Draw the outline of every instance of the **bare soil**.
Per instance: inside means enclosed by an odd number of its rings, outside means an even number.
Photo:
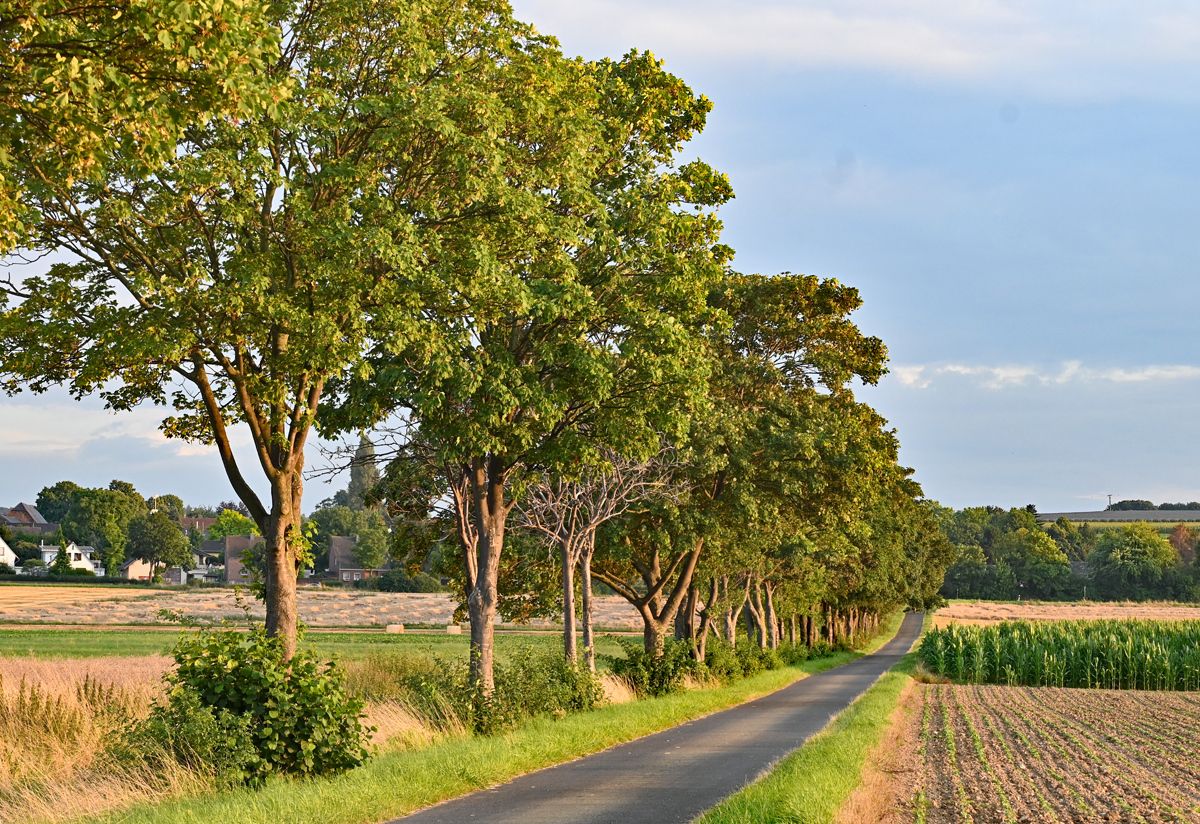
[[[1172,603],[1143,603],[1127,602],[1019,603],[961,602],[951,604],[937,611],[933,618],[934,626],[941,628],[951,622],[962,624],[989,624],[1006,620],[1089,620],[1123,618],[1170,620],[1200,620],[1200,606]]]
[[[1022,824],[1026,822],[1144,822],[1200,822],[1200,697],[1195,694],[985,686],[927,685],[920,687],[919,720],[908,728],[905,749],[918,754],[916,771],[895,786],[910,820],[938,824]]]
[[[232,589],[128,590],[106,587],[0,585],[0,624],[139,624],[150,625],[163,623],[158,614],[161,609],[172,610],[200,620],[234,619],[243,617]],[[298,595],[300,617],[310,627],[354,627],[396,624],[444,626],[452,623],[456,600],[447,593],[402,593],[301,589]],[[595,625],[608,629],[638,631],[643,625],[637,612],[618,596],[595,597]],[[249,597],[253,616],[264,618],[262,605]],[[550,620],[530,621],[530,627],[550,628]]]

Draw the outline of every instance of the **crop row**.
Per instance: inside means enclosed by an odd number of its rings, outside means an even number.
[[[1185,691],[1200,690],[1200,621],[1163,621],[1125,619],[1113,620],[1044,622],[1008,621],[989,626],[964,626],[953,623],[941,629],[932,629],[924,635],[920,650],[921,663],[932,673],[968,683],[1088,688]]]

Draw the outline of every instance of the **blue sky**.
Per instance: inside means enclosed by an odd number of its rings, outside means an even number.
[[[583,57],[619,56],[632,47],[648,49],[716,105],[706,131],[690,149],[729,175],[738,198],[721,211],[740,271],[770,273],[788,270],[835,278],[860,288],[866,303],[856,320],[890,347],[893,373],[861,394],[898,428],[903,455],[930,496],[952,506],[1037,504],[1041,510],[1101,508],[1105,496],[1200,501],[1200,441],[1192,424],[1200,404],[1200,285],[1196,202],[1200,193],[1200,6],[1170,2],[964,2],[875,0],[777,3],[634,0],[518,0],[517,14]],[[51,397],[0,399],[0,503],[31,500],[43,485],[65,477],[93,485],[124,477],[147,493],[175,492],[197,503],[231,497],[215,455],[208,449],[166,442],[155,432],[155,410],[107,416],[97,405]],[[306,507],[329,493],[314,480]]]

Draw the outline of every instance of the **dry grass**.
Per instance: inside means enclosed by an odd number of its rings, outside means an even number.
[[[0,824],[49,824],[127,808],[136,804],[201,793],[211,788],[211,777],[189,771],[172,758],[116,758],[105,744],[123,725],[146,716],[153,702],[163,695],[162,678],[173,662],[167,656],[48,660],[24,657],[0,657]],[[433,724],[399,699],[368,700],[365,723],[376,728],[371,738],[381,752],[423,748],[463,730],[452,721]],[[382,673],[358,669],[359,680],[375,677],[377,690],[384,686]]]
[[[948,623],[988,625],[1007,620],[1090,620],[1122,618],[1169,620],[1195,620],[1200,614],[1200,610],[1194,605],[1165,602],[1084,602],[1028,602],[1008,603],[986,602],[956,602],[938,610],[932,620],[932,626],[943,629]]]
[[[835,824],[900,824],[908,820],[905,813],[897,804],[899,776],[912,771],[914,754],[905,745],[915,718],[920,696],[914,683],[910,682],[904,689],[889,720],[889,725],[882,739],[863,764],[861,782],[839,810],[834,820]]]
[[[605,694],[605,701],[609,704],[619,704],[631,702],[637,699],[636,694],[625,679],[611,673],[600,673],[599,678]]]
[[[207,777],[190,772],[169,759],[117,761],[105,744],[119,729],[132,720],[146,716],[153,700],[162,693],[161,678],[171,659],[156,657],[50,661],[28,658],[0,658],[0,824],[61,821],[131,806],[136,803],[198,792],[209,784]]]

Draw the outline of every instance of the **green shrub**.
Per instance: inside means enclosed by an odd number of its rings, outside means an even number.
[[[15,570],[10,565],[4,562],[0,562],[0,575],[15,575]]]
[[[155,705],[149,717],[127,729],[114,753],[142,760],[160,752],[195,771],[212,774],[220,787],[243,783],[252,777],[251,770],[257,756],[252,741],[251,718],[201,704],[198,694],[177,686],[171,693],[166,704]]]
[[[744,673],[741,663],[732,646],[722,638],[714,638],[709,640],[706,646],[705,665],[712,676],[724,682],[730,681],[744,677]]]
[[[816,648],[810,648],[804,644],[788,644],[780,644],[776,652],[782,663],[786,665],[799,665],[812,658],[821,657],[832,653],[831,649],[822,652]]]
[[[677,691],[683,687],[685,676],[690,675],[704,677],[708,675],[706,665],[691,658],[691,643],[670,639],[665,640],[661,654],[657,656],[647,654],[642,643],[628,638],[614,638],[626,653],[623,657],[605,656],[613,673],[625,679],[639,696],[661,696]]]
[[[300,650],[289,663],[284,661],[282,638],[269,638],[261,625],[246,633],[229,630],[203,630],[183,636],[173,649],[177,669],[166,677],[171,690],[166,712],[189,718],[194,714],[190,706],[193,700],[216,711],[215,721],[222,725],[221,711],[245,720],[253,753],[244,765],[247,778],[255,783],[274,773],[301,776],[328,775],[343,772],[363,763],[368,754],[365,744],[366,732],[361,723],[363,702],[349,693],[343,672],[334,663],[320,664],[313,650]]]

